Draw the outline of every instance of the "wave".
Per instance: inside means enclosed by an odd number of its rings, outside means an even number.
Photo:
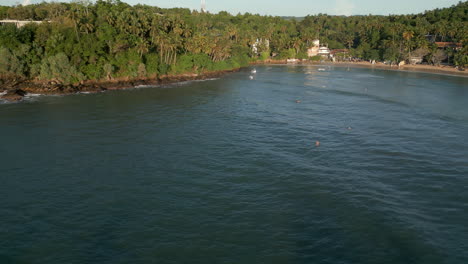
[[[136,85],[138,86],[134,86],[133,88],[138,88],[136,89],[141,88],[150,88],[158,86],[156,85]]]
[[[221,78],[207,78],[209,79],[205,79],[195,80],[185,81],[174,83],[175,84],[187,84],[199,82],[203,82],[210,81],[218,80]]]
[[[27,98],[31,98],[36,97],[43,96],[43,94],[38,94],[28,93],[23,97]]]
[[[221,78],[206,78],[208,79],[193,80],[183,81],[158,85],[160,84],[154,85],[139,85],[132,88],[153,88],[157,87],[168,88],[176,86],[184,86],[192,83],[203,82],[218,80]]]

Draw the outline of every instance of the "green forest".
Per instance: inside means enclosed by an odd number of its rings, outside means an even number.
[[[468,66],[468,1],[462,2],[449,8],[431,10],[421,14],[380,16],[371,15],[361,16],[333,16],[321,14],[306,17],[300,20],[246,13],[234,15],[224,12],[214,14],[181,8],[165,9],[144,5],[132,6],[117,0],[99,0],[95,2],[82,1],[67,3],[44,3],[25,6],[0,6],[0,19],[32,20],[44,22],[37,24],[31,23],[18,28],[13,24],[0,24],[0,74],[2,79],[9,78],[20,80],[54,81],[64,84],[71,84],[86,80],[98,80],[152,78],[167,74],[199,73],[232,69],[242,67],[259,60],[296,58],[307,59],[307,50],[315,38],[327,44],[330,49],[349,49],[349,55],[356,59],[384,61],[395,63],[410,58],[414,53],[424,57],[425,62],[436,64],[443,61],[463,68]],[[434,41],[454,42],[463,44],[461,48],[438,49]]]

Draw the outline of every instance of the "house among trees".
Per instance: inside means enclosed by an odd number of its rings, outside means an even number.
[[[424,58],[423,56],[413,56],[409,57],[409,62],[411,65],[420,64],[423,62]]]
[[[328,47],[324,46],[323,46],[319,48],[318,55],[324,57],[324,58],[328,58],[330,55],[330,49]]]
[[[334,61],[337,60],[346,60],[350,58],[349,54],[349,50],[347,49],[334,49],[330,51],[330,56]]]
[[[435,43],[439,49],[454,48],[452,49],[458,50],[462,49],[463,46],[462,43],[450,42],[435,42]]]
[[[317,56],[319,51],[320,41],[318,40],[313,40],[312,43],[312,47],[310,47],[307,51],[308,57],[313,57]]]
[[[6,19],[8,20],[0,20],[0,25],[11,24],[16,24],[14,25],[18,28],[20,28],[29,23],[34,23],[39,24],[43,22],[41,21],[23,20],[10,20]]]
[[[417,64],[421,64],[424,60],[424,58],[428,56],[431,52],[428,48],[423,47],[412,51],[409,55],[408,62],[413,65]]]
[[[340,60],[339,54],[346,54],[344,50],[331,52],[330,49],[349,49],[349,53],[344,56],[344,60],[384,61],[393,65],[403,61],[417,63],[422,60],[437,65],[446,62],[463,69],[468,67],[467,23],[468,1],[461,2],[455,6],[414,15],[388,16],[331,16],[319,14],[305,17],[301,21],[289,20],[278,17],[244,14],[232,15],[226,12],[212,14],[178,8],[168,9],[145,5],[130,5],[121,0],[99,0],[95,1],[72,1],[68,3],[43,3],[24,6],[0,6],[0,36],[0,75],[13,80],[52,81],[65,85],[73,84],[88,80],[109,80],[115,78],[155,78],[163,75],[207,72],[240,68],[252,61],[273,58],[280,60],[295,59],[305,59],[308,55],[313,62],[325,57]],[[452,41],[443,44],[436,41]]]
[[[327,58],[330,56],[330,49],[326,46],[320,46],[320,41],[318,40],[314,40],[312,43],[313,46],[307,50],[308,57],[312,57],[319,56]]]
[[[252,44],[252,52],[257,55],[261,52],[269,49],[270,43],[268,39],[256,39],[255,43]]]

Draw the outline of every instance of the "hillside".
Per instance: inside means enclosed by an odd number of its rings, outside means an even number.
[[[167,9],[143,5],[131,6],[123,2],[98,0],[95,4],[65,3],[44,3],[28,6],[0,7],[0,18],[40,20],[43,24],[29,24],[18,29],[12,24],[0,25],[0,74],[2,80],[13,80],[52,81],[62,84],[71,84],[89,80],[99,80],[151,78],[169,74],[198,73],[226,70],[245,66],[251,61],[268,59],[307,58],[306,52],[315,38],[333,49],[350,49],[350,56],[366,60],[388,61],[395,62],[407,59],[416,53],[424,57],[426,61],[433,63],[444,61],[463,67],[468,65],[467,45],[468,41],[468,2],[462,2],[450,8],[432,10],[418,15],[366,16],[332,16],[324,15],[308,16],[301,20],[246,14],[232,15],[226,12],[216,14],[204,13],[177,8]],[[462,43],[462,49],[438,49],[433,41],[441,41]]]

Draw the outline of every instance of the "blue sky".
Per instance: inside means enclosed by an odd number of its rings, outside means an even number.
[[[419,13],[428,10],[444,7],[448,7],[459,2],[459,0],[206,0],[207,8],[210,12],[215,13],[224,10],[234,14],[247,12],[270,15],[293,16],[303,16],[310,14],[325,13],[335,15],[377,14],[381,15],[392,14],[402,14]],[[193,9],[200,9],[200,0],[121,0],[133,5],[139,3],[163,7],[183,7]],[[24,0],[0,0],[0,4],[5,5],[11,5],[20,3]],[[30,0],[35,4],[43,0]]]

